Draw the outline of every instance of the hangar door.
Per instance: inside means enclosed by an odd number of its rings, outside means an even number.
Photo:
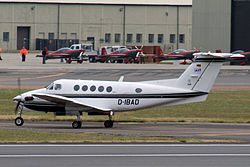
[[[29,50],[30,34],[30,27],[17,27],[17,50],[21,50],[23,47],[23,46],[27,49]]]
[[[231,41],[231,45],[232,51],[238,50],[240,49],[246,51],[250,51],[250,27],[250,20],[249,22],[250,14],[250,0],[233,0],[232,7],[232,28]]]

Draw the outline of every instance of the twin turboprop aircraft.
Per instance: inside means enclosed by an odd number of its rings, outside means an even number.
[[[90,115],[108,115],[109,119],[104,122],[105,127],[109,128],[113,126],[113,122],[112,117],[114,113],[119,112],[131,111],[159,106],[168,106],[188,103],[205,101],[214,82],[225,59],[232,56],[232,54],[220,53],[207,53],[194,53],[195,60],[184,72],[179,78],[175,79],[156,80],[137,82],[123,82],[123,76],[117,81],[103,81],[81,80],[63,79],[57,80],[52,83],[46,88],[30,91],[17,96],[13,99],[17,104],[18,116],[15,120],[15,124],[18,126],[22,126],[24,122],[21,116],[23,110],[27,110],[43,112],[53,112],[57,115],[73,115],[77,116],[77,120],[72,123],[72,128],[81,128],[82,124],[80,117],[82,112],[86,112]]]

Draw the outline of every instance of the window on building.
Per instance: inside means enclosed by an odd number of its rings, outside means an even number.
[[[115,43],[119,43],[120,41],[120,39],[121,35],[119,34],[115,34]]]
[[[127,41],[128,43],[132,43],[133,38],[133,34],[127,34]]]
[[[149,43],[153,43],[154,41],[154,34],[148,34],[148,41]]]
[[[45,39],[45,33],[43,32],[39,32],[38,34],[38,38],[43,39]]]
[[[110,43],[111,41],[111,34],[110,33],[106,33],[105,36],[105,43]]]
[[[8,42],[9,40],[9,32],[3,32],[3,41]]]
[[[185,43],[185,34],[180,34],[179,37],[179,42],[181,43]]]
[[[71,39],[77,39],[77,33],[71,33]]]
[[[61,33],[61,39],[67,39],[67,33]]]
[[[163,36],[164,38],[163,34],[158,34],[158,43],[163,43]]]
[[[54,38],[54,33],[48,33],[48,38],[49,40],[53,40]]]
[[[136,42],[138,43],[142,43],[142,34],[136,34]]]
[[[175,43],[175,34],[170,34],[170,43]]]

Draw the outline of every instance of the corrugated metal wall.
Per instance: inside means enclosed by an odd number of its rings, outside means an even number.
[[[192,46],[198,49],[205,51],[215,51],[216,49],[220,49],[224,52],[231,52],[231,0],[193,0],[193,19]]]
[[[126,45],[158,45],[165,49],[176,49],[178,44],[179,48],[187,49],[191,49],[192,17],[192,6],[162,6],[158,5],[154,6],[148,5],[121,5],[73,4],[54,4],[24,3],[0,3],[0,45],[3,49],[16,50],[17,48],[17,27],[30,27],[30,40],[29,38],[30,49],[36,49],[36,39],[59,39],[64,40],[71,39],[85,41],[91,38],[95,39],[94,43],[96,48],[107,45],[123,45],[124,39]],[[183,43],[177,42],[177,34],[185,34],[185,39]],[[3,38],[3,33],[9,33],[9,40],[4,42]],[[137,34],[142,34],[142,40],[140,43],[136,42],[136,38]],[[175,34],[176,38],[173,44],[170,41],[170,34]],[[105,34],[111,34],[110,42],[105,42]],[[127,34],[132,34],[132,41],[126,42]],[[149,42],[148,38],[149,34],[154,34],[153,42]],[[158,42],[158,37],[159,35],[163,36],[163,42]],[[120,42],[116,42],[115,39],[116,34],[118,34]],[[125,29],[125,39],[123,37],[124,31]]]

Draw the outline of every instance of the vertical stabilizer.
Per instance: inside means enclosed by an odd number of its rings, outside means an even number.
[[[225,61],[225,57],[230,56],[229,54],[224,54],[214,53],[216,54],[210,53],[196,53],[198,54],[194,54],[197,56],[195,60],[185,71],[178,79],[177,83],[177,87],[193,90],[197,91],[208,92],[210,91],[214,83],[219,72],[223,62]]]

